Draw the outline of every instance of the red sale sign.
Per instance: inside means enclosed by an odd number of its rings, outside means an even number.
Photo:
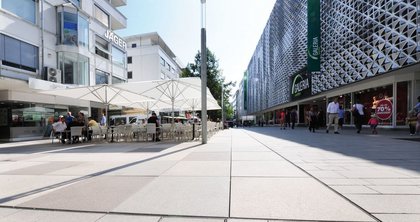
[[[382,120],[388,120],[392,115],[392,103],[391,101],[386,99],[383,99],[378,102],[377,107],[375,112],[378,118]]]

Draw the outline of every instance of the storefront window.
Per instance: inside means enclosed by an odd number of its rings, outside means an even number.
[[[113,46],[112,49],[112,60],[114,64],[119,65],[125,67],[125,65],[126,57],[124,52]]]
[[[48,118],[54,115],[54,109],[48,108],[38,104],[20,103],[11,103],[12,109],[12,116],[11,127],[42,127],[48,125]]]
[[[344,124],[351,124],[351,112],[352,108],[351,95],[350,93],[346,94],[345,94],[338,97],[338,101],[340,105],[343,109],[345,111],[344,116]]]
[[[409,82],[400,82],[398,83],[397,84],[397,97],[395,101],[397,102],[396,106],[397,108],[396,115],[397,113],[396,121],[396,125],[406,125],[405,121],[408,114],[409,108],[408,106],[409,102],[409,91],[410,87],[409,86]]]
[[[60,52],[58,54],[59,66],[63,74],[65,84],[88,85],[89,71],[89,58],[76,53]]]
[[[6,10],[30,22],[35,24],[36,22],[36,1],[34,0],[0,0],[1,8]]]
[[[99,84],[108,84],[109,82],[109,74],[100,70],[96,70],[96,82],[97,86]]]
[[[372,88],[354,93],[354,98],[364,105],[364,117],[363,124],[367,124],[368,121],[371,115],[376,114],[379,120],[379,125],[383,125],[388,126],[392,125],[392,112],[393,94],[392,85],[385,86]]]

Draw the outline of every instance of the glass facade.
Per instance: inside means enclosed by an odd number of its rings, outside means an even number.
[[[58,12],[58,18],[59,42],[61,44],[75,46],[89,47],[89,24],[88,20],[76,12],[68,11]],[[68,10],[65,7],[64,10]]]
[[[105,71],[97,70],[96,69],[96,73],[95,77],[97,86],[99,84],[108,84],[109,82],[109,73],[103,72]]]
[[[118,77],[114,76],[112,78],[112,84],[120,83],[124,83],[126,81]]]
[[[94,17],[102,24],[108,28],[109,26],[109,15],[99,7],[96,5],[94,5]]]
[[[109,43],[105,40],[98,36],[96,36],[95,41],[95,54],[96,54],[106,59],[109,59]]]
[[[126,57],[125,52],[121,51],[121,50],[114,46],[112,46],[112,62],[116,65],[123,66],[121,67],[126,67]]]
[[[0,60],[2,64],[8,66],[34,72],[38,69],[38,61],[39,63],[38,54],[38,48],[32,45],[2,34],[0,34]]]
[[[2,8],[24,19],[25,20],[35,24],[36,22],[36,17],[37,5],[35,0],[0,0],[1,8]]]
[[[63,77],[63,84],[88,85],[89,83],[89,58],[76,53],[62,52],[58,52],[58,58],[59,68],[61,69]]]

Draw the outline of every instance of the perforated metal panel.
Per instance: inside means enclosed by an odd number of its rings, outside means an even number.
[[[420,61],[419,34],[419,22],[416,10],[417,0],[377,0],[373,1],[359,0],[323,0],[321,6],[321,52],[322,56],[321,65],[322,74],[313,77],[313,93],[317,93],[344,85],[406,66]]]
[[[321,74],[312,77],[312,93],[315,94],[397,69],[412,64],[420,62],[420,24],[419,13],[416,8],[420,8],[420,0],[321,0]],[[307,29],[307,0],[277,0],[257,47],[248,67],[248,113],[255,113],[290,101],[290,77],[306,67]]]

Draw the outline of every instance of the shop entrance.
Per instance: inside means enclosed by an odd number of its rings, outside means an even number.
[[[318,98],[311,101],[306,101],[299,103],[299,124],[304,124],[306,127],[308,124],[308,119],[307,117],[310,110],[312,108],[315,113],[317,113],[318,121],[318,126],[323,128],[326,124],[326,98],[324,97],[320,97],[322,98]]]

